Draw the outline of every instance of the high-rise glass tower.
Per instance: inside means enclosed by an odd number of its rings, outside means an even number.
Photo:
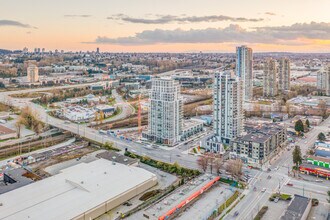
[[[236,75],[241,78],[243,86],[243,97],[245,101],[247,101],[252,100],[253,96],[253,54],[252,49],[246,46],[241,46],[236,48]]]
[[[290,90],[290,60],[287,58],[283,58],[279,60],[279,89],[282,93],[285,91]]]
[[[179,82],[174,80],[170,78],[152,78],[152,86],[149,99],[150,101],[150,106],[148,118],[149,121],[148,126],[148,138],[159,143],[168,145],[172,145],[179,141],[182,129],[183,107],[183,102],[182,97],[180,93],[180,86]]]
[[[243,111],[243,95],[242,80],[238,76],[234,76],[229,72],[224,72],[220,73],[215,73],[214,90],[214,128],[215,136],[219,138],[223,142],[229,142],[229,140],[237,137],[242,135],[243,129],[244,116]]]
[[[276,61],[273,59],[269,58],[268,60],[267,58],[264,64],[263,84],[263,96],[266,97],[273,97],[277,95],[278,95],[278,90],[277,79],[276,74],[277,76]]]

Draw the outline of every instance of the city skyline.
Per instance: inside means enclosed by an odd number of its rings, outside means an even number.
[[[100,0],[96,1],[82,0],[63,1],[35,0],[34,4],[24,1],[18,1],[2,2],[0,22],[0,48],[13,50],[28,47],[31,52],[36,46],[48,50],[63,49],[67,51],[94,50],[99,47],[101,52],[233,52],[235,47],[242,44],[246,44],[254,48],[254,52],[328,52],[330,48],[330,14],[326,12],[330,5],[330,2],[325,0],[307,1],[302,4],[297,0],[290,1],[290,4],[273,0],[263,3],[258,0],[246,1],[237,0],[229,2],[208,0],[204,1],[193,0],[187,5],[185,1],[159,1],[143,0],[132,2],[127,0],[121,1],[110,1]]]

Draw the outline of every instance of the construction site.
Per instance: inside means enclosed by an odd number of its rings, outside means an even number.
[[[123,119],[115,120],[108,122],[104,121],[90,126],[98,130],[106,131],[110,134],[123,138],[127,138],[135,140],[140,140],[142,136],[142,132],[147,130],[148,122],[149,102],[148,97],[140,95],[133,99],[131,98],[127,100],[127,103],[132,106],[136,109],[135,114],[132,114]],[[208,115],[212,113],[212,109],[204,106],[211,106],[212,102],[212,98],[211,91],[206,89],[200,90],[185,89],[185,90],[181,92],[182,94],[184,104],[183,107],[183,115],[185,119],[202,115]]]

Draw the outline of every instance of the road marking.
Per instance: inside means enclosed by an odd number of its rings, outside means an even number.
[[[243,219],[247,217],[248,218],[250,217],[248,216],[253,209],[254,211],[255,206],[258,205],[258,204],[263,197],[267,194],[266,192],[262,193],[263,192],[259,192],[257,197],[251,201],[250,202],[248,206],[246,206],[240,214],[241,216],[241,214],[243,215],[239,218],[237,219]],[[246,215],[243,214],[247,211],[246,210],[248,211]]]

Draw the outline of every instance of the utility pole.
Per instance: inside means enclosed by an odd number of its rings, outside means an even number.
[[[142,112],[141,107],[141,94],[139,94],[138,99],[138,128],[139,138],[141,139],[142,130],[141,123],[141,110]]]
[[[303,190],[302,188],[303,192],[303,197],[304,195],[304,190],[305,184],[303,184]]]

